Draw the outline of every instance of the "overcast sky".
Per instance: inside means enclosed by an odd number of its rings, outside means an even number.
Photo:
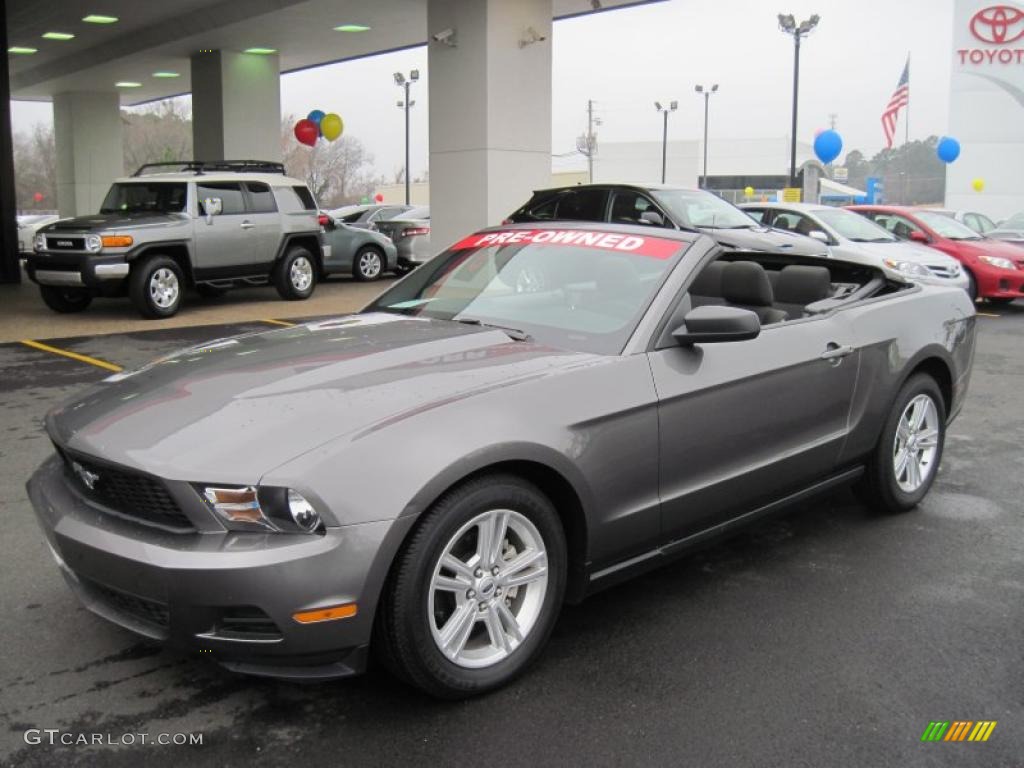
[[[789,134],[793,40],[776,29],[778,12],[792,13],[800,20],[816,12],[822,17],[819,27],[802,45],[799,137],[810,142],[816,130],[827,126],[833,112],[846,149],[859,148],[871,155],[883,146],[880,114],[897,83],[908,52],[911,56],[911,139],[947,131],[953,0],[670,0],[666,2],[557,22],[553,36],[553,154],[571,153],[586,121],[586,99],[593,98],[603,123],[599,130],[600,141],[660,140],[661,122],[652,102],[678,100],[681,108],[670,118],[670,139],[693,139],[702,136],[703,102],[693,91],[694,83],[718,83],[721,91],[712,98],[711,137],[749,138],[783,137]],[[425,47],[286,75],[282,79],[282,113],[303,116],[314,107],[341,114],[348,134],[359,138],[374,156],[378,171],[389,176],[403,164],[403,121],[396,103],[402,93],[393,83],[392,72],[420,68],[421,80],[414,88],[412,126],[413,175],[420,175],[427,167],[427,56]],[[12,119],[15,131],[29,130],[33,123],[52,121],[51,105],[13,102]],[[578,157],[554,158],[558,168],[582,166]]]

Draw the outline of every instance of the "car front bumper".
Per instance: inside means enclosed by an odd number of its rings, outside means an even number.
[[[412,523],[410,518],[330,528],[322,535],[234,532],[174,533],[125,520],[88,502],[73,488],[61,459],[55,455],[41,466],[27,483],[28,494],[53,555],[70,587],[91,611],[137,634],[215,661],[237,672],[291,679],[330,679],[364,671],[376,603],[393,552]],[[356,602],[359,610],[350,618],[301,624],[292,617],[296,613]]]
[[[1024,270],[1018,269],[1012,270],[986,266],[974,266],[978,297],[984,298],[992,298],[1015,299],[1024,298]]]
[[[939,277],[939,276],[927,278],[910,277],[909,279],[928,285],[959,288],[965,291],[969,291],[970,284],[968,276],[966,272],[962,270],[954,277]]]
[[[98,255],[82,253],[42,252],[29,253],[24,262],[29,279],[41,285],[50,285],[66,287],[98,287],[125,279],[129,273],[129,266],[124,255]]]

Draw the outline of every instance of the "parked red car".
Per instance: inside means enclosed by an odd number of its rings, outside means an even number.
[[[887,229],[899,238],[927,244],[957,259],[963,266],[971,281],[970,292],[974,298],[984,298],[995,303],[1008,303],[1024,296],[1024,250],[1012,244],[982,236],[952,218],[933,211],[890,205],[852,205],[849,209],[866,216]]]

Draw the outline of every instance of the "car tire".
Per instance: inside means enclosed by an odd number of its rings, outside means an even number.
[[[315,257],[305,247],[297,246],[289,249],[279,261],[274,270],[273,281],[281,298],[287,300],[306,300],[313,294],[317,280],[317,269]]]
[[[386,261],[384,253],[379,249],[373,246],[365,246],[356,253],[353,262],[353,274],[356,279],[363,282],[375,281],[380,278],[386,267]]]
[[[91,303],[93,296],[88,290],[80,288],[69,288],[46,285],[40,285],[40,294],[45,305],[53,311],[64,314],[80,312],[86,309]]]
[[[991,304],[999,306],[1005,306],[1010,304],[1015,301],[1015,297],[990,297],[986,300]]]
[[[527,668],[542,650],[555,623],[564,596],[567,568],[565,537],[558,515],[550,500],[534,485],[512,474],[483,475],[448,492],[426,512],[397,557],[387,581],[376,619],[374,649],[378,657],[397,677],[438,698],[459,699],[484,693],[506,684]],[[493,535],[494,547],[480,547],[481,530],[503,530],[506,536]],[[459,559],[458,570],[450,569],[451,558]],[[534,557],[532,565],[522,564]]]
[[[942,394],[935,380],[927,374],[915,374],[902,387],[894,403],[858,488],[861,499],[874,509],[889,513],[899,513],[915,508],[928,492],[937,475],[943,452],[946,429],[946,409]]]
[[[978,301],[978,296],[977,283],[973,273],[969,270],[965,270],[968,280],[967,292],[972,301]]]
[[[158,319],[170,317],[176,314],[180,308],[185,285],[183,272],[178,263],[169,257],[161,255],[152,255],[139,260],[132,265],[129,277],[129,296],[137,311],[146,319]]]
[[[201,284],[196,285],[196,292],[201,296],[205,298],[217,298],[221,297],[227,293],[228,289],[208,284]]]

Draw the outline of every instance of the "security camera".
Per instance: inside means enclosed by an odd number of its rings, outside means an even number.
[[[439,32],[435,33],[430,37],[436,42],[441,43],[450,47],[455,47],[456,43],[456,30],[452,28],[447,28]]]
[[[535,43],[546,41],[547,37],[539,33],[531,26],[526,28],[524,31],[523,37],[518,42],[519,47],[522,48]]]

